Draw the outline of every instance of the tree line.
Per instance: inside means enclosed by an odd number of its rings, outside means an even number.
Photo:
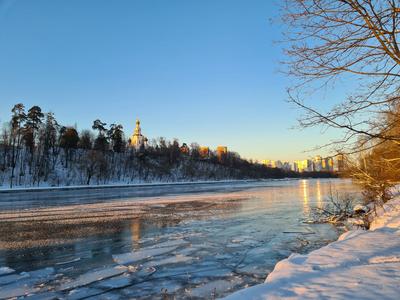
[[[11,119],[3,126],[0,141],[0,185],[12,187],[19,186],[38,186],[45,185],[54,186],[67,185],[125,183],[160,181],[243,179],[280,178],[301,176],[296,173],[267,167],[241,158],[237,153],[229,152],[222,156],[217,156],[215,152],[210,152],[206,159],[201,155],[199,146],[196,142],[184,147],[188,151],[182,151],[182,147],[176,139],[169,141],[162,137],[152,140],[145,149],[137,150],[129,145],[129,141],[125,137],[122,124],[113,123],[109,125],[99,119],[93,121],[92,130],[85,129],[79,132],[74,126],[64,126],[59,123],[52,112],[43,112],[41,108],[35,105],[28,109],[20,102],[11,109]],[[303,174],[303,176],[316,176],[316,174]]]

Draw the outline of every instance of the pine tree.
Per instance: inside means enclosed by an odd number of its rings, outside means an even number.
[[[109,145],[106,137],[105,134],[107,131],[108,130],[104,127],[107,125],[98,119],[93,122],[92,130],[93,129],[98,131],[98,135],[94,143],[94,149],[97,150],[104,152],[107,150]]]
[[[44,116],[39,106],[32,106],[28,111],[24,128],[24,135],[25,145],[30,149],[31,153],[33,153],[35,145],[38,130]]]
[[[88,130],[83,130],[80,135],[80,138],[78,147],[81,149],[89,150],[92,149],[93,145],[93,138],[92,133]]]
[[[59,149],[57,142],[57,133],[60,127],[53,113],[49,112],[50,113],[46,113],[45,119],[45,124],[43,130],[41,131],[40,138],[41,153],[39,161],[38,173],[43,175],[45,180],[47,180],[50,172],[53,170],[57,160],[58,159]],[[38,175],[38,184],[40,178]]]
[[[107,133],[107,135],[111,142],[112,148],[114,152],[119,153],[123,152],[125,145],[124,139],[123,126],[120,124],[111,124],[109,129]]]
[[[76,129],[72,127],[64,127],[61,132],[60,147],[64,148],[65,154],[65,167],[68,168],[68,163],[72,158],[73,149],[76,149],[78,145],[79,139],[79,135]]]
[[[11,129],[11,145],[12,149],[11,166],[12,170],[11,173],[10,184],[10,188],[14,187],[13,186],[13,182],[15,175],[15,170],[17,162],[19,158],[22,136],[22,131],[23,125],[26,119],[25,107],[22,103],[18,103],[12,108]]]
[[[35,153],[35,149],[38,132],[44,116],[39,106],[32,106],[28,111],[26,121],[23,130],[23,138],[26,146],[29,150],[30,155],[29,162],[29,174],[32,174],[33,165]]]

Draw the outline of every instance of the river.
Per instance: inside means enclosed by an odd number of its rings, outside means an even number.
[[[292,252],[306,253],[337,239],[339,231],[329,224],[308,224],[304,222],[312,206],[322,206],[331,190],[352,193],[356,190],[350,181],[337,179],[310,179],[306,180],[275,180],[271,181],[132,187],[126,188],[8,193],[0,194],[0,298],[29,295],[28,299],[62,298],[73,299],[174,299],[212,299],[224,296],[242,288],[263,282],[278,261],[289,256]]]

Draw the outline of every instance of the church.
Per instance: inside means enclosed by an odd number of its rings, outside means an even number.
[[[129,145],[138,151],[144,150],[147,146],[148,139],[144,136],[143,136],[141,132],[140,122],[138,119],[136,122],[136,126],[133,134],[130,139]]]

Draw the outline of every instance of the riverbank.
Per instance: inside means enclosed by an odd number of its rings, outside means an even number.
[[[277,263],[274,269],[268,276],[264,283],[237,292],[225,298],[226,300],[255,299],[398,299],[400,291],[400,197],[396,197],[385,205],[378,213],[368,231],[358,230],[349,231],[340,236],[337,241],[305,255],[293,254],[288,258]]]

